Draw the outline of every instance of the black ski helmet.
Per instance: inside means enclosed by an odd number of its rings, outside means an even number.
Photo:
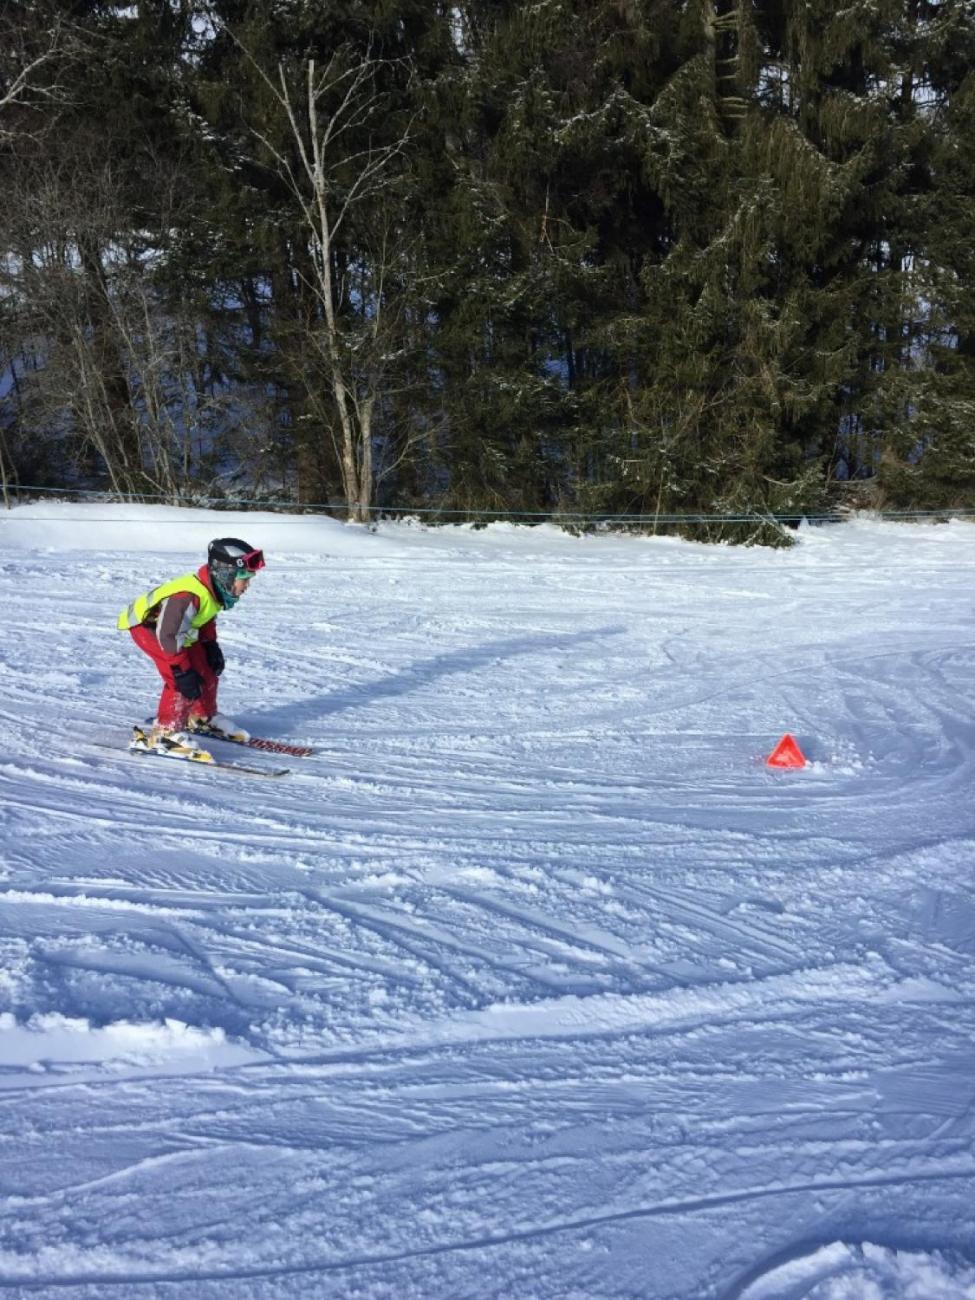
[[[237,580],[249,581],[264,565],[263,552],[238,538],[221,538],[212,540],[208,547],[207,567],[214,590],[224,607],[230,608],[240,599],[232,594],[233,583]]]

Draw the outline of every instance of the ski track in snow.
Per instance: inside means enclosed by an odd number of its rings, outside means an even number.
[[[973,527],[860,524],[801,530],[797,548],[775,553],[647,539],[567,538],[546,529],[343,528],[329,521],[163,510],[67,505],[22,507],[0,519],[0,601],[17,615],[0,626],[0,1293],[60,1297],[485,1297],[676,1300],[971,1300],[975,1295],[975,907]],[[124,739],[155,697],[152,669],[113,624],[127,599],[184,567],[219,533],[248,536],[268,552],[268,569],[220,629],[228,660],[220,703],[254,732],[315,745],[283,781],[267,782],[128,756]],[[788,729],[812,760],[803,772],[769,772],[762,759]]]

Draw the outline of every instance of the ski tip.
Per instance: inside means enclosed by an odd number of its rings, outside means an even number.
[[[252,737],[245,743],[247,747],[263,752],[283,754],[292,757],[302,758],[312,756],[315,751],[311,746],[304,746]]]
[[[311,746],[295,744],[266,737],[256,736],[246,732],[228,733],[211,727],[204,722],[196,722],[190,728],[190,734],[265,753],[298,758],[310,757],[315,751]]]

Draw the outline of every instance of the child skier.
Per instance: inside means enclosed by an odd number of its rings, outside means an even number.
[[[216,618],[221,610],[234,608],[254,576],[264,565],[263,553],[237,538],[223,538],[210,541],[207,562],[196,573],[182,574],[134,600],[119,616],[117,628],[129,631],[139,648],[151,657],[164,683],[154,724],[148,736],[138,727],[132,745],[164,751],[175,757],[190,757],[199,752],[185,732],[196,730],[246,741],[249,734],[217,709],[218,679],[224,668],[224,657],[217,639]]]

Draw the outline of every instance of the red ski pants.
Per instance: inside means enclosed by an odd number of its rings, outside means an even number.
[[[190,701],[180,694],[175,685],[171,667],[152,629],[140,625],[130,629],[133,639],[142,651],[152,659],[164,683],[157,710],[157,721],[163,726],[179,728],[185,727],[190,717],[208,718],[217,712],[217,695],[218,679],[209,667],[203,646],[199,641],[185,648],[191,666],[202,678],[202,693],[199,699]]]

